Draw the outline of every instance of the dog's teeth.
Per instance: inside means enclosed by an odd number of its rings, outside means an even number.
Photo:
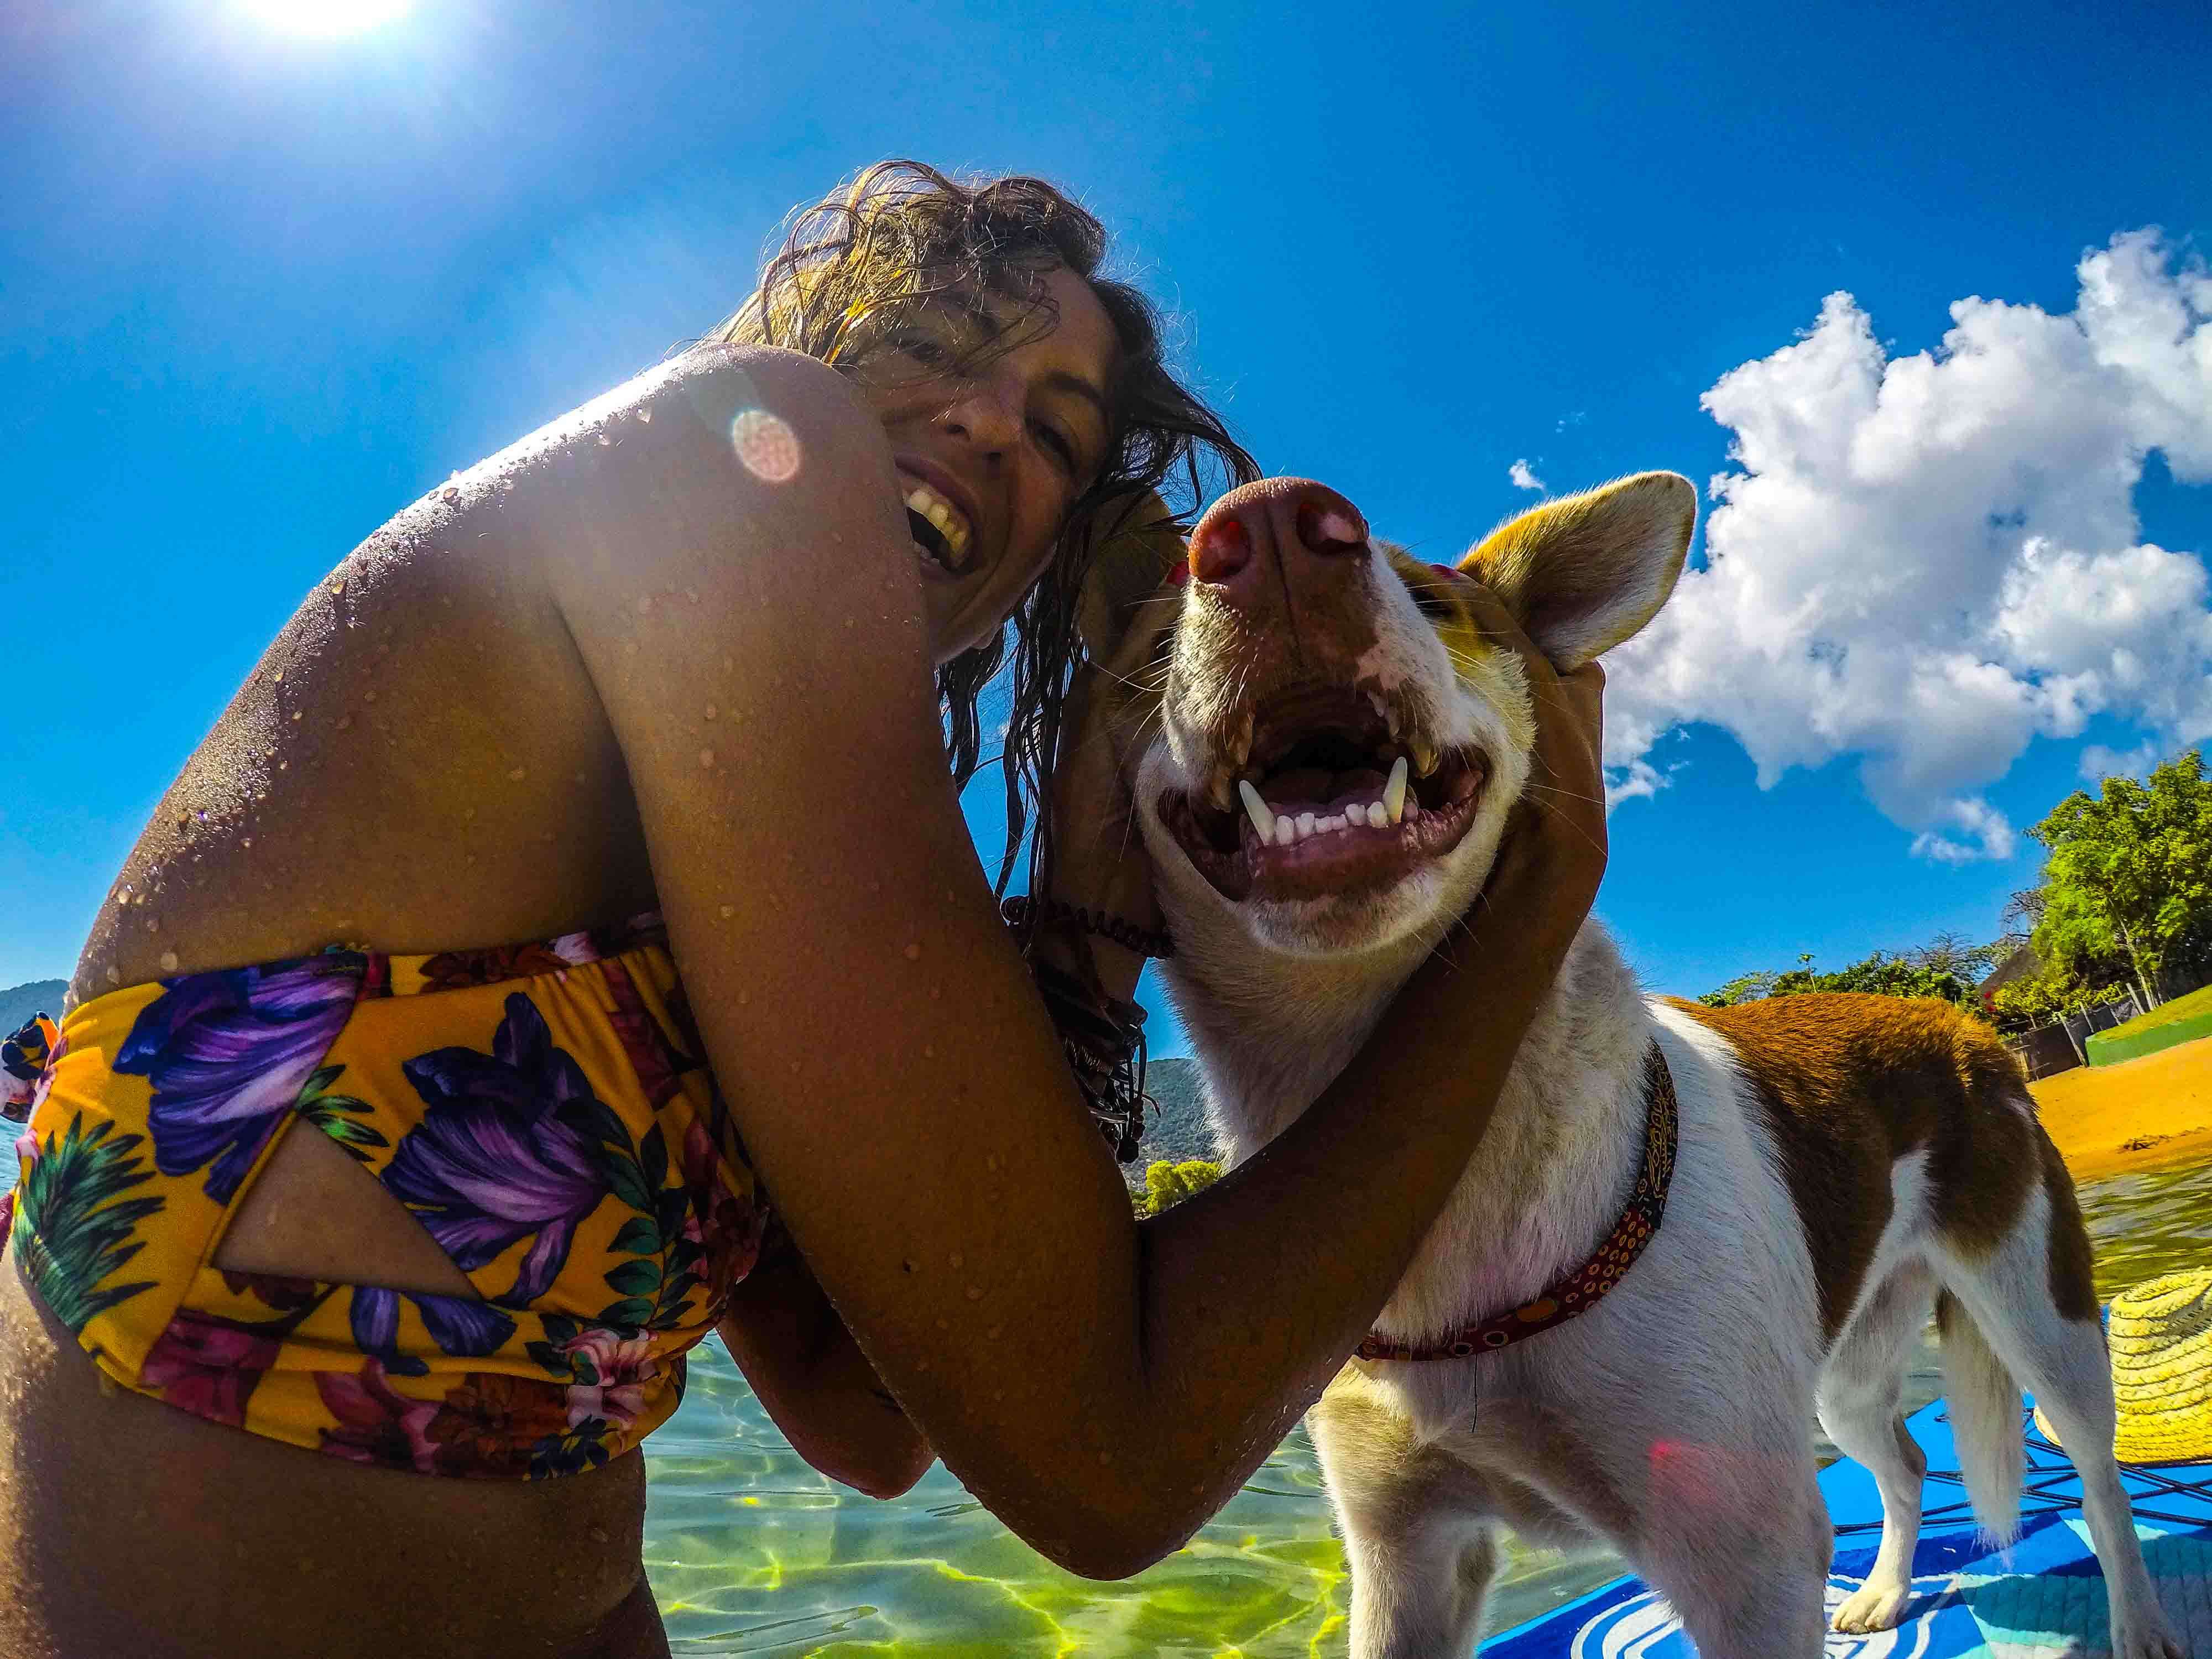
[[[1378,829],[1385,828],[1391,821],[1383,805],[1378,801],[1367,804],[1367,821],[1370,827]]]
[[[1417,739],[1413,746],[1416,776],[1425,777],[1435,772],[1440,763],[1440,751],[1430,742]]]
[[[1310,812],[1304,812],[1297,815],[1296,822],[1299,836],[1302,840],[1316,833],[1316,816]]]
[[[1275,838],[1275,817],[1249,780],[1239,780],[1238,789],[1248,814],[1263,845],[1272,843]]]
[[[1368,694],[1368,699],[1377,717],[1389,724],[1389,714],[1385,698],[1380,692],[1371,691]]]
[[[1290,815],[1282,815],[1276,819],[1276,844],[1285,847],[1296,844],[1299,837],[1296,819]]]
[[[1401,821],[1404,811],[1408,777],[1408,761],[1402,754],[1395,760],[1380,805],[1389,823],[1395,824]]]
[[[1231,807],[1232,797],[1229,774],[1224,771],[1217,771],[1211,781],[1208,790],[1209,802],[1216,811],[1227,811]]]

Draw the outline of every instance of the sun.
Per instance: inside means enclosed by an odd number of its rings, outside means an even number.
[[[410,9],[412,0],[242,0],[242,9],[267,26],[297,35],[333,39],[362,33],[401,18]]]

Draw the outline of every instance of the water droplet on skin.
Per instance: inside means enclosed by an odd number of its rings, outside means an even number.
[[[374,703],[378,699],[379,693],[373,689],[367,691],[364,695],[365,702]]]
[[[106,976],[111,985],[119,984],[121,980],[119,969],[112,962],[106,969]]]
[[[343,596],[345,590],[346,584],[344,580],[341,580],[332,583],[331,592],[334,598]]]
[[[250,836],[241,838],[240,845],[243,848],[249,849],[253,846],[253,839]]]
[[[740,989],[737,997],[738,1003],[741,1006],[748,1004],[750,1000],[750,994],[748,990]]]
[[[599,447],[611,447],[612,441],[607,434],[602,433],[598,435],[597,442]]]
[[[164,951],[159,959],[159,966],[164,974],[174,974],[179,967],[179,958],[173,951]]]
[[[789,1068],[792,1074],[796,1075],[801,1071],[801,1062],[794,1058],[790,1063]]]
[[[729,919],[734,915],[734,908],[727,903],[719,907],[719,914],[724,919]]]
[[[648,408],[641,408],[636,412],[636,418],[642,424],[649,424],[653,417],[652,410]]]
[[[717,718],[717,706],[712,703],[704,706],[703,714],[705,720],[713,721]]]
[[[961,1254],[954,1253],[949,1257],[949,1266],[956,1270],[963,1266],[964,1259]]]
[[[966,1297],[970,1302],[978,1301],[982,1298],[983,1292],[981,1287],[975,1285],[971,1285],[967,1288],[965,1292]]]
[[[477,814],[477,809],[472,806],[464,810],[463,817],[465,822],[472,820]]]
[[[442,488],[440,492],[441,499],[449,504],[459,500],[459,492],[457,487],[449,484]]]
[[[711,749],[702,749],[699,752],[699,763],[702,769],[711,769],[714,763],[714,751]]]
[[[511,769],[507,774],[508,780],[512,781],[521,781],[526,778],[526,768],[519,766]]]
[[[687,599],[692,603],[696,604],[700,602],[701,595],[696,588],[690,588],[685,590]]]
[[[159,932],[160,922],[158,917],[149,917],[145,922],[146,931],[149,933],[155,933]]]
[[[348,714],[340,716],[335,724],[337,729],[343,731],[349,728],[351,722],[351,716]]]
[[[290,716],[290,720],[295,723],[300,722],[303,717],[303,711],[295,711]]]
[[[277,670],[273,672],[273,682],[281,684],[285,677],[283,670]]]
[[[910,943],[903,948],[906,959],[917,962],[921,953],[921,948],[919,943]]]

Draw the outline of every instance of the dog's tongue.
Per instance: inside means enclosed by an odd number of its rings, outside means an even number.
[[[1318,768],[1297,768],[1273,774],[1259,785],[1260,793],[1272,811],[1326,811],[1332,803],[1351,796],[1370,797],[1379,793],[1388,782],[1384,774],[1370,767],[1338,773]]]

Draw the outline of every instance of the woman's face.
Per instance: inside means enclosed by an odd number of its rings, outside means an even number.
[[[884,339],[881,354],[856,377],[859,392],[882,421],[890,440],[919,558],[934,658],[939,664],[994,635],[1043,571],[1066,513],[1107,458],[1106,391],[1117,344],[1111,322],[1085,279],[1061,267],[1043,280],[1059,317],[1049,331],[956,376],[960,328],[954,316],[925,313],[903,322]]]

